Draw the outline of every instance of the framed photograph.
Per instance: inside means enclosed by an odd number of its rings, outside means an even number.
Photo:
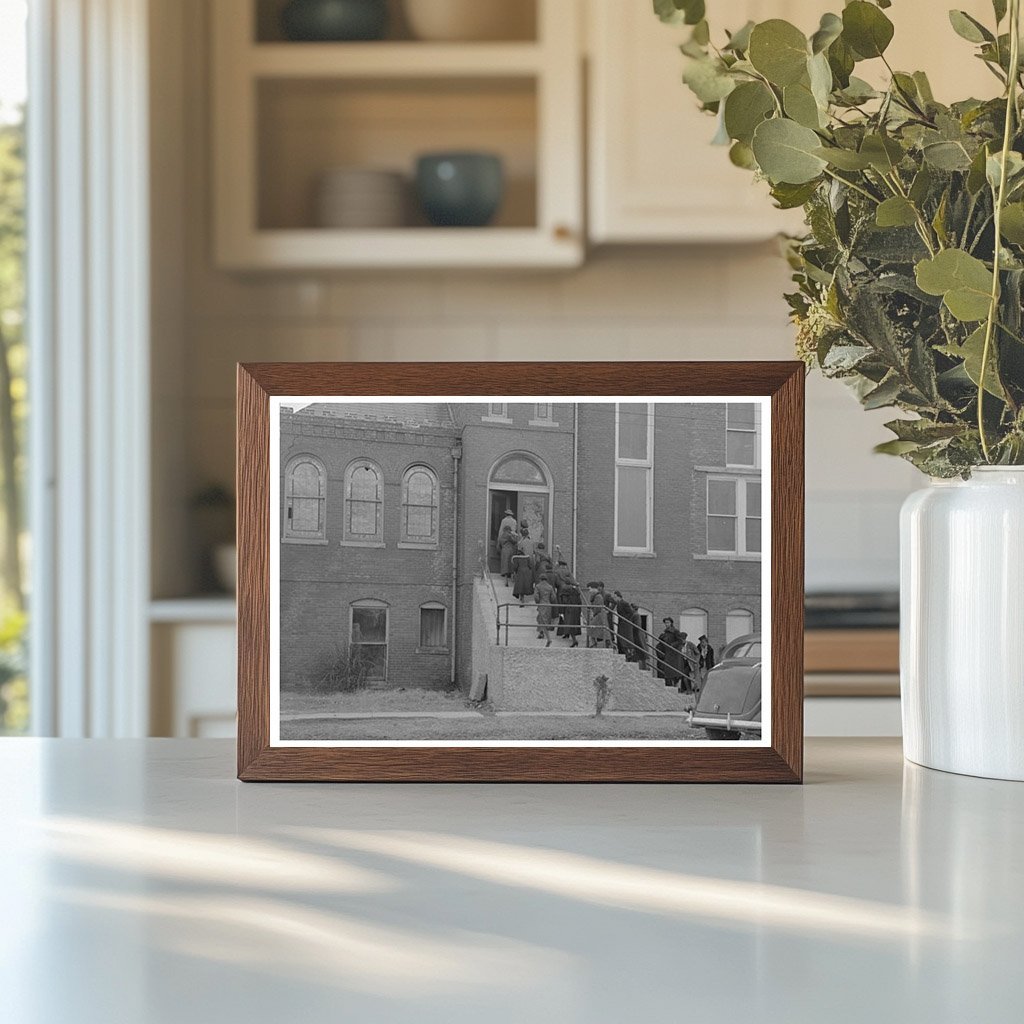
[[[251,364],[238,368],[239,719],[238,772],[242,780],[800,782],[802,775],[803,516],[803,365],[797,362]]]

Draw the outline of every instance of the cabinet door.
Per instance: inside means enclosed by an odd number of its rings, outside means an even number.
[[[716,131],[716,120],[700,112],[694,97],[680,80],[685,61],[677,48],[690,31],[686,26],[667,26],[658,21],[648,0],[590,0],[590,96],[589,201],[590,235],[593,242],[707,242],[767,238],[781,231],[799,230],[802,221],[798,213],[775,211],[764,183],[755,183],[750,173],[731,165],[726,148],[709,144]],[[820,0],[732,0],[716,3],[707,4],[714,37],[720,38],[724,28],[737,29],[749,19],[790,17],[805,30],[817,25],[818,12],[827,6]]]

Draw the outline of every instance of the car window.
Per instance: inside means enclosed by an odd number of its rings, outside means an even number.
[[[761,658],[761,645],[760,641],[755,643],[752,643],[748,646],[747,651],[744,657],[753,658]]]
[[[730,651],[728,656],[731,658],[742,658],[747,657],[747,652],[750,648],[751,644],[747,643],[738,645]]]

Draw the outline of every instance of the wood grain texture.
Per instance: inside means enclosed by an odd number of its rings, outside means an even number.
[[[797,362],[646,362],[642,363],[330,363],[244,364],[238,368],[238,542],[239,546],[238,777],[245,781],[629,782],[790,783],[802,781],[803,735],[803,646],[804,366]],[[270,747],[269,496],[269,396],[536,395],[770,396],[772,405],[772,747],[727,747]]]

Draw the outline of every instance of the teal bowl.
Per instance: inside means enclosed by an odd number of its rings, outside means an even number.
[[[432,225],[444,227],[482,227],[490,223],[498,212],[504,197],[505,187],[503,163],[498,155],[479,152],[448,152],[426,154],[418,158],[416,172],[416,190],[425,215]]]
[[[282,29],[286,38],[292,41],[325,42],[350,41],[368,41],[381,39],[386,32],[388,20],[387,0],[290,0],[281,13]]]

